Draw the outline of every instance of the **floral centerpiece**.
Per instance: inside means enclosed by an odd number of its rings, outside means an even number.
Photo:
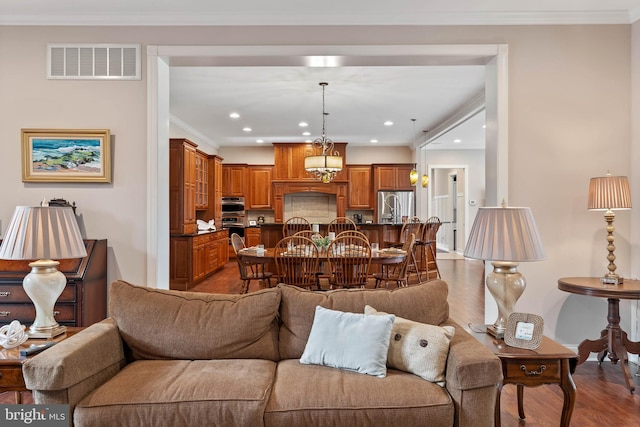
[[[324,237],[320,234],[316,234],[311,237],[311,238],[315,245],[320,249],[325,249],[330,245],[331,241],[328,236]]]

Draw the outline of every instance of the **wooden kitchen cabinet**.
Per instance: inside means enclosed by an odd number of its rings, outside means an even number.
[[[196,174],[195,170],[196,158],[196,145],[190,141],[185,139],[170,139],[169,187],[170,231],[171,234],[191,234],[197,232],[196,217]]]
[[[245,209],[272,209],[272,188],[273,166],[264,166],[253,165],[248,166],[249,186],[248,197],[245,198]]]
[[[245,246],[250,247],[256,246],[261,243],[261,231],[259,227],[250,227],[245,229]]]
[[[311,143],[273,143],[274,149],[274,167],[273,180],[318,181],[314,178],[304,169],[304,158],[315,154],[319,155],[320,151],[315,151]],[[334,148],[343,158],[343,170],[337,174],[334,180],[343,181],[347,179],[347,174],[344,168],[346,164],[346,147],[347,143],[334,143]]]
[[[206,213],[208,219],[214,218],[216,226],[219,230],[222,226],[222,205],[223,183],[223,166],[222,164],[223,158],[216,155],[209,155],[209,184],[210,192],[212,191],[213,198],[210,197],[210,206]]]
[[[223,267],[228,260],[227,252],[228,238],[227,229],[203,234],[180,236],[171,236],[170,241],[170,289],[187,290],[195,284]]]
[[[222,164],[222,197],[242,197],[246,196],[247,170],[247,164]]]
[[[371,167],[368,165],[347,165],[348,183],[348,205],[350,209],[373,209],[372,200],[372,190]]]
[[[107,240],[84,240],[87,256],[83,258],[60,260],[58,270],[64,274],[67,279],[67,284],[54,307],[55,320],[61,325],[70,326],[86,327],[105,319],[107,315]],[[15,319],[28,326],[35,318],[35,307],[23,289],[23,279],[32,270],[29,266],[30,261],[0,260],[0,326],[8,324]]]
[[[208,163],[208,156],[206,153],[196,150],[195,163],[195,210],[204,210],[208,209],[209,203],[209,183],[208,174],[209,170]]]
[[[410,172],[413,168],[414,164],[378,164],[376,165],[372,165],[374,185],[374,192],[381,190],[389,191],[406,190],[411,191],[416,187],[411,185],[409,176]]]

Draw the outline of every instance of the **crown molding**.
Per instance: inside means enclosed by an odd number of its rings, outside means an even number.
[[[212,147],[216,149],[216,150],[220,148],[219,144],[216,143],[208,137],[203,134],[199,131],[180,119],[170,113],[169,117],[170,123],[195,136],[201,141]]]
[[[385,14],[369,13],[363,12],[357,15],[330,13],[318,11],[312,15],[286,14],[278,11],[270,13],[223,13],[216,15],[201,14],[143,15],[68,15],[62,16],[50,15],[16,15],[6,14],[0,15],[0,25],[69,26],[213,26],[253,26],[257,25],[274,26],[314,25],[331,26],[344,25],[355,26],[378,25],[376,26],[406,25],[442,26],[447,25],[572,25],[595,24],[630,24],[640,18],[640,10],[585,11],[529,12],[482,12],[452,13],[436,12]]]

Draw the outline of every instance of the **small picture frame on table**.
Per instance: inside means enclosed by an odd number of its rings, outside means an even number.
[[[542,341],[544,321],[541,316],[535,314],[525,313],[513,313],[508,317],[504,338],[505,343],[512,347],[527,349],[535,349],[539,347]]]
[[[254,220],[250,220],[249,222],[249,226],[251,226],[252,227],[257,226],[257,222]]]

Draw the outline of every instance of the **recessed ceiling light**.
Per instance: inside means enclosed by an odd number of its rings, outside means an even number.
[[[388,120],[384,122],[384,125],[387,126],[393,126],[394,122],[389,120]]]
[[[248,127],[244,127],[243,130],[245,132],[251,132],[252,130],[252,128]]]
[[[303,121],[304,122],[300,122],[299,125],[299,127],[307,127],[308,125],[308,123]]]
[[[301,134],[304,136],[309,136],[310,134],[310,132],[306,131]]]
[[[378,140],[376,139],[371,139],[370,142],[373,143],[378,143]]]
[[[260,139],[257,139],[256,142],[260,144],[264,143],[264,140]]]
[[[460,139],[454,139],[453,142],[456,143],[460,143],[463,141]]]
[[[229,114],[229,117],[235,119],[239,118],[240,116],[237,112],[233,112]]]
[[[483,124],[482,127],[484,130],[486,128],[486,124]]]

